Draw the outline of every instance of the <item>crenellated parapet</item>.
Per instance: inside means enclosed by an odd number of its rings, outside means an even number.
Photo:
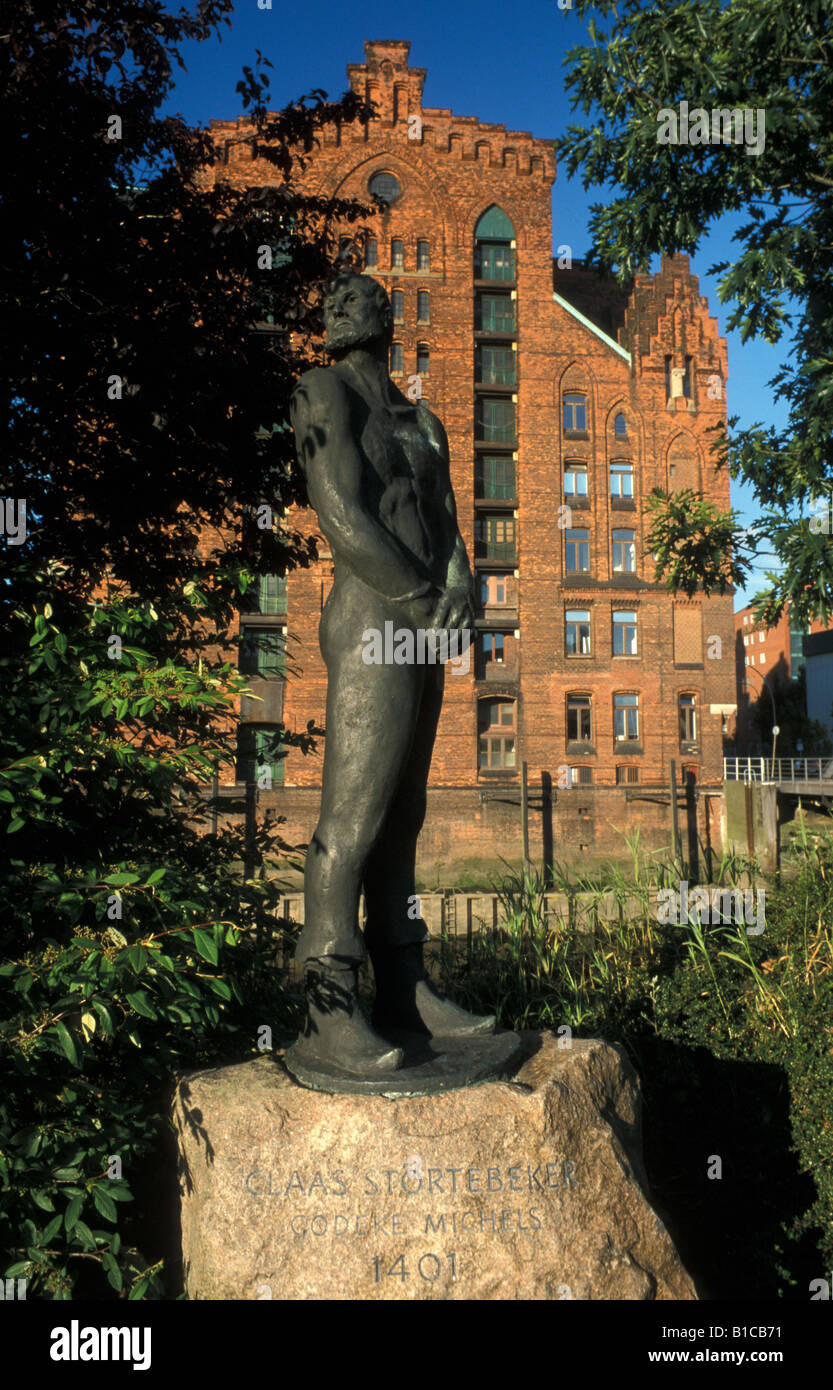
[[[371,40],[364,43],[366,63],[346,66],[351,90],[377,108],[373,121],[345,125],[335,122],[326,125],[320,138],[323,147],[349,148],[378,143],[380,134],[390,136],[392,146],[401,143],[432,157],[447,155],[453,160],[495,170],[506,170],[551,184],[556,176],[556,162],[551,143],[526,132],[507,129],[505,125],[481,122],[475,117],[457,116],[448,108],[423,107],[422,100],[426,69],[408,67],[409,41]],[[211,132],[220,149],[222,162],[234,168],[255,162],[257,158],[256,143],[244,118],[233,121],[211,121]]]

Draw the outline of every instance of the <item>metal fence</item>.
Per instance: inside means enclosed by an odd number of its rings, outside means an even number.
[[[792,782],[833,783],[833,758],[813,756],[797,758],[781,758],[745,757],[723,758],[724,780],[752,783],[781,783]]]

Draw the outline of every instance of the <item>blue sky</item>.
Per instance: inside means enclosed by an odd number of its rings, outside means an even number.
[[[180,74],[168,108],[196,124],[235,117],[242,111],[235,87],[244,64],[254,65],[255,48],[271,61],[271,105],[275,110],[317,87],[336,100],[347,88],[346,63],[364,61],[363,43],[367,38],[409,39],[411,65],[427,68],[424,103],[553,139],[581,115],[572,114],[564,83],[564,57],[570,48],[587,42],[585,23],[570,10],[560,10],[554,0],[429,0],[348,0],[271,0],[271,8],[259,8],[257,0],[235,4],[231,30],[222,30],[222,38],[185,48],[186,72]],[[716,280],[706,272],[717,261],[735,258],[730,234],[743,216],[717,222],[692,259],[692,267],[729,346],[728,410],[745,426],[756,421],[783,426],[786,414],[783,402],[775,403],[767,384],[787,357],[787,340],[773,348],[758,340],[741,347],[738,333],[726,334],[727,310],[718,303]],[[553,244],[569,243],[576,258],[588,252],[589,205],[604,198],[598,189],[585,193],[579,180],[559,174],[553,189]],[[732,499],[748,525],[758,515],[750,489],[732,484]],[[744,593],[736,594],[735,607],[740,608],[760,585],[753,574]]]

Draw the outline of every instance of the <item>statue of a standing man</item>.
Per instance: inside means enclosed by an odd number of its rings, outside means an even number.
[[[363,658],[369,629],[384,633],[386,621],[398,629],[474,629],[474,581],[456,517],[445,429],[423,402],[410,403],[388,376],[393,311],[383,286],[366,275],[342,274],[330,285],[323,307],[331,366],[307,371],[292,394],[291,417],[310,499],[334,558],[334,583],[320,621],[320,646],[329,673],[321,816],[308,851],[305,875],[305,924],[295,952],[303,964],[309,1018],[295,1049],[306,1062],[327,1061],[352,1075],[370,1077],[402,1065],[403,1051],[389,1040],[401,1033],[445,1037],[494,1032],[494,1017],[476,1018],[439,996],[428,981],[421,952],[429,933],[414,909],[416,841],[426,812],[426,786],[443,691],[444,667],[436,664],[367,664]],[[358,1006],[357,975],[366,945],[375,971],[376,998],[370,1027]],[[359,929],[358,905],[363,885],[367,911],[365,937]]]

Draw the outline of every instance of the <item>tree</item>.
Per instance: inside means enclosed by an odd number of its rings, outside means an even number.
[[[123,1218],[141,1161],[161,1129],[172,1070],[258,1049],[253,1007],[276,1023],[293,1019],[293,1000],[276,986],[275,933],[260,943],[248,929],[263,929],[277,892],[276,856],[289,851],[273,823],[248,838],[232,826],[205,836],[205,800],[214,766],[234,760],[234,700],[246,683],[230,661],[228,623],[257,575],[310,562],[315,547],[279,526],[243,525],[254,510],[278,520],[289,503],[304,497],[284,408],[319,326],[316,302],[334,267],[338,232],[363,214],[358,205],[299,196],[291,177],[324,122],[368,114],[355,96],[334,105],[319,91],[270,116],[265,58],[245,70],[238,89],[252,122],[241,138],[259,140],[275,174],[271,187],[238,189],[205,176],[217,154],[208,135],[160,112],[186,41],[203,40],[229,19],[230,0],[171,14],[153,0],[29,4],[16,0],[3,13],[1,108],[9,144],[0,214],[2,315],[9,345],[5,375],[0,690],[0,842],[6,848],[0,954],[0,1043],[5,1057],[0,1129],[0,1277],[25,1277],[34,1295],[68,1298],[80,1288],[135,1298],[164,1291],[159,1270],[142,1254],[143,1231]],[[284,732],[284,741],[311,747],[313,734]],[[256,872],[241,885],[243,853]]]
[[[555,146],[570,175],[580,170],[585,187],[615,184],[621,192],[606,205],[593,205],[591,227],[594,260],[625,279],[657,252],[695,252],[706,229],[718,216],[743,210],[749,218],[734,235],[740,246],[736,261],[712,267],[721,276],[719,298],[733,305],[728,327],[773,343],[792,333],[790,360],[770,384],[789,409],[784,430],[757,424],[739,432],[735,416],[715,441],[715,459],[752,484],[763,512],[750,537],[731,515],[733,583],[743,579],[757,545],[767,542],[784,569],[767,574],[768,588],[756,598],[756,617],[772,625],[788,601],[797,618],[827,620],[833,611],[833,256],[833,3],[828,0],[669,0],[645,6],[641,0],[576,0],[576,13],[601,12],[604,30],[590,16],[587,27],[594,46],[574,48],[566,57],[574,104],[593,122],[571,126]],[[696,546],[702,516],[666,513],[664,530],[668,555],[688,550],[702,559],[709,545]],[[713,564],[698,575],[706,592],[725,586],[729,551],[713,552]],[[657,578],[670,576],[668,556],[657,567]]]

